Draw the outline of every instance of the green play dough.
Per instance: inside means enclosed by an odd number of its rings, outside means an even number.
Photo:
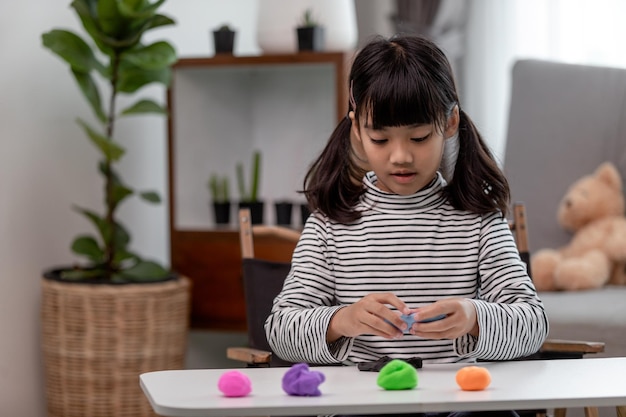
[[[410,364],[402,360],[394,359],[388,363],[381,369],[376,383],[382,388],[386,390],[406,390],[415,388],[418,383],[418,379],[417,370]]]

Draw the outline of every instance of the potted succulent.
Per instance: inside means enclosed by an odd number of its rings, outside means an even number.
[[[234,44],[236,32],[227,24],[223,24],[212,32],[213,33],[214,49],[216,54],[232,54],[234,49]]]
[[[298,47],[298,51],[320,51],[324,50],[325,38],[325,33],[324,29],[314,17],[311,9],[306,9],[296,29],[297,33]]]
[[[236,171],[238,186],[240,197],[239,208],[247,207],[250,208],[251,214],[251,220],[252,224],[262,224],[264,216],[264,204],[258,197],[259,181],[260,177],[261,155],[259,151],[254,151],[252,159],[252,168],[250,174],[251,175],[249,188],[246,186],[244,176],[244,168],[242,163],[238,163],[236,167]]]
[[[227,177],[221,177],[215,174],[212,174],[208,182],[208,186],[212,197],[212,203],[214,216],[214,220],[217,225],[230,224],[230,210],[231,212],[230,195],[229,182]]]
[[[126,227],[118,220],[118,208],[133,194],[152,204],[161,201],[154,191],[134,191],[122,178],[116,167],[126,151],[115,135],[116,122],[123,117],[152,113],[166,114],[164,107],[151,99],[134,97],[142,87],[155,83],[168,85],[171,77],[171,66],[177,61],[175,49],[166,41],[143,43],[143,34],[157,28],[174,24],[172,19],[156,12],[164,1],[75,0],[70,4],[82,24],[83,35],[64,29],[54,29],[42,34],[42,45],[67,63],[73,77],[94,115],[94,123],[79,119],[77,123],[102,157],[96,169],[103,178],[103,209],[99,210],[75,206],[75,210],[89,221],[95,232],[78,235],[71,244],[72,252],[85,259],[83,263],[47,269],[42,281],[42,342],[48,411],[50,415],[127,415],[130,409],[135,415],[153,415],[150,407],[139,387],[137,376],[142,372],[183,367],[188,324],[189,296],[189,279],[175,274],[157,262],[146,259],[130,249],[131,237]],[[133,104],[119,109],[121,95],[133,99]]]

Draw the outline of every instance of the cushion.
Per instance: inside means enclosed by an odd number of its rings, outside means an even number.
[[[608,286],[594,290],[570,292],[543,292],[539,294],[544,304],[548,316],[550,328],[549,338],[583,341],[605,342],[605,353],[591,355],[591,357],[607,357],[626,356],[626,286]]]

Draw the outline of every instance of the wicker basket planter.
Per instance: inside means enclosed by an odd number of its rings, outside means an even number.
[[[189,279],[183,278],[157,283],[117,285],[68,283],[42,278],[42,342],[48,417],[132,417],[155,416],[139,385],[139,374],[147,371],[183,368],[187,342],[190,295]]]

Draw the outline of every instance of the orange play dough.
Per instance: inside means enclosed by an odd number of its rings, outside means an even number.
[[[491,381],[491,376],[488,370],[485,368],[477,366],[467,366],[457,370],[456,377],[456,381],[462,390],[469,391],[474,391],[483,390],[488,387]]]

